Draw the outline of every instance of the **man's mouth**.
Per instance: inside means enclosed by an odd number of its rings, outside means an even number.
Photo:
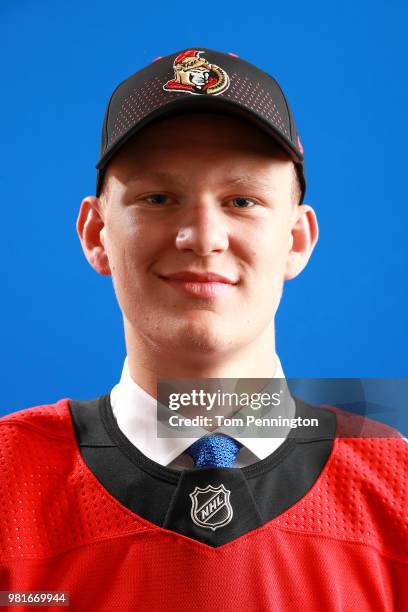
[[[206,298],[210,298],[233,291],[238,283],[233,277],[221,275],[213,272],[207,272],[203,273],[186,270],[164,275],[159,275],[166,283],[176,289],[197,297]]]

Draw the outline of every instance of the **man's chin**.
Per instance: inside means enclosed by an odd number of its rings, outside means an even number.
[[[231,348],[232,338],[236,339],[236,331],[231,337],[231,330],[228,330],[228,325],[213,313],[208,312],[207,315],[201,316],[185,317],[180,321],[171,325],[167,329],[167,333],[164,334],[167,338],[166,344],[175,348],[179,351],[194,353],[211,356],[226,351]],[[170,337],[168,333],[170,329],[172,333]]]
[[[192,321],[186,322],[180,327],[178,336],[183,346],[207,352],[216,352],[221,350],[228,342],[227,336],[229,335],[225,329],[225,326],[218,325],[213,321]],[[178,340],[174,339],[175,343]]]

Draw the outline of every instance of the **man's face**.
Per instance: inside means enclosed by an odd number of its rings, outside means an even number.
[[[301,209],[293,200],[293,163],[274,146],[272,139],[256,128],[237,118],[225,115],[200,113],[167,118],[145,128],[114,157],[107,170],[100,213],[104,223],[100,238],[106,252],[118,301],[124,316],[125,328],[131,326],[133,334],[161,350],[200,352],[210,355],[232,353],[254,341],[262,334],[273,333],[273,321],[280,299],[293,239],[292,230]],[[168,280],[168,276],[183,271],[218,274],[231,280],[232,284],[200,285]]]

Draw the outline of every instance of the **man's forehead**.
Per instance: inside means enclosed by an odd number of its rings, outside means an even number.
[[[138,172],[137,168],[131,173],[129,173],[122,178],[128,187],[138,187],[140,184],[150,180],[156,180],[160,182],[184,186],[188,186],[190,182],[190,178],[187,173],[178,171],[157,170],[153,169],[147,172]],[[237,174],[231,173],[226,174],[220,174],[219,178],[224,186],[250,187],[264,190],[270,192],[276,191],[276,187],[272,181],[250,173],[241,173]]]

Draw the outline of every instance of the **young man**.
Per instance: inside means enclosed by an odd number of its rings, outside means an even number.
[[[327,408],[311,407],[292,397],[286,408],[293,417],[319,421],[315,430],[255,438],[226,435],[209,427],[204,436],[157,438],[156,387],[159,379],[284,379],[283,371],[275,351],[275,317],[285,281],[293,278],[305,268],[318,238],[317,214],[303,202],[305,188],[303,153],[291,111],[279,86],[271,77],[233,55],[200,49],[190,49],[159,60],[127,79],[113,93],[104,119],[96,195],[83,199],[76,226],[86,258],[98,273],[111,276],[123,317],[127,354],[120,381],[111,392],[87,402],[64,399],[53,405],[24,410],[0,420],[3,516],[0,520],[0,586],[2,590],[68,592],[74,610],[246,610],[403,610],[407,601],[407,489],[403,479],[408,460],[407,443],[395,432]]]

